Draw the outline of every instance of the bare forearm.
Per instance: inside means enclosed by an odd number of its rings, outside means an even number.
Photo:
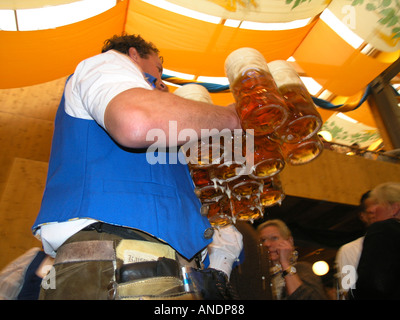
[[[127,147],[134,148],[142,148],[154,144],[154,140],[149,137],[150,130],[155,133],[159,130],[165,135],[166,141],[159,141],[160,145],[165,145],[170,146],[174,144],[181,144],[191,139],[196,139],[200,137],[203,129],[215,129],[219,130],[228,129],[232,130],[240,127],[240,122],[233,108],[218,106],[202,102],[188,100],[170,93],[149,90],[138,88],[125,91],[114,98],[109,104],[105,113],[105,124],[108,132],[121,144]],[[170,136],[177,135],[176,137]]]

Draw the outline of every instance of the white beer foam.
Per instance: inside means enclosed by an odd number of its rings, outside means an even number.
[[[296,85],[303,85],[303,84],[298,74],[295,70],[290,63],[284,60],[276,60],[268,63],[268,67],[273,78],[278,87],[279,88],[285,85],[295,84]]]
[[[209,103],[213,103],[210,95],[208,91],[204,86],[196,84],[187,84],[180,87],[174,91],[174,94],[184,98],[192,100],[205,102]]]
[[[245,47],[238,49],[229,54],[225,61],[225,73],[231,85],[235,80],[236,78],[243,74],[246,70],[253,69],[259,69],[263,70],[268,71],[268,66],[266,61],[264,57],[260,52],[252,48]]]

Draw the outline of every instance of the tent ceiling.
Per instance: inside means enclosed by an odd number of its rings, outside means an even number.
[[[66,4],[75,2],[78,0],[50,0],[52,1],[46,0],[33,0],[35,1],[29,0],[2,0],[0,3],[0,10],[3,9],[10,9],[14,10],[21,9],[29,9],[40,8],[51,5],[53,6],[58,5]]]
[[[381,11],[377,10],[372,19],[370,12],[366,12],[365,5],[372,4],[372,0],[365,1],[364,5],[351,6],[351,1],[343,0],[282,1],[278,0],[225,1],[221,0],[170,0],[157,2],[178,5],[222,18],[218,23],[210,23],[175,13],[140,0],[121,0],[111,9],[101,14],[83,21],[53,29],[32,31],[0,31],[0,42],[7,45],[7,50],[0,51],[0,65],[2,72],[0,88],[15,88],[47,82],[71,74],[80,61],[99,52],[104,40],[115,34],[124,32],[139,34],[157,45],[165,59],[164,68],[171,70],[201,76],[224,77],[224,61],[230,52],[241,47],[252,47],[260,51],[268,61],[294,57],[297,69],[316,80],[322,87],[335,96],[357,99],[369,83],[399,57],[400,38],[393,38],[393,32],[400,22],[394,20],[385,24],[379,23]],[[262,22],[285,22],[307,18],[311,19],[305,26],[284,30],[254,30],[224,25],[228,19]],[[363,39],[363,44],[356,48],[336,32],[330,23],[321,17],[321,12],[327,9]],[[71,0],[52,1],[48,0],[9,0],[2,2],[0,9],[31,8],[75,2]],[[230,103],[233,97],[228,93],[214,95],[217,103]],[[356,119],[368,125],[375,126],[369,113],[362,112],[364,119]],[[397,17],[399,8],[394,7],[394,13]]]
[[[327,6],[330,1],[322,0],[315,0],[311,1],[306,5],[295,5],[300,1],[288,1],[274,0],[262,1],[258,0],[242,1],[201,0],[194,1],[180,0],[168,0],[168,2],[201,12],[207,14],[227,19],[241,20],[257,22],[286,22],[308,18],[316,16],[322,12]],[[162,2],[153,0],[152,2]]]
[[[217,76],[224,76],[224,62],[228,54],[237,48],[250,46],[262,52],[268,61],[280,59],[285,60],[291,56],[310,30],[313,24],[295,30],[270,31],[250,30],[228,27],[221,24],[214,24],[178,15],[140,1],[130,1],[127,18],[126,29],[127,33],[138,33],[156,43],[165,58],[165,68],[172,70],[178,70],[182,72],[196,75]]]

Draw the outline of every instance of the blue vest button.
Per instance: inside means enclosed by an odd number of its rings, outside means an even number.
[[[212,228],[208,228],[204,231],[204,235],[203,233],[205,239],[209,239],[212,238],[212,237],[214,233],[214,229]]]

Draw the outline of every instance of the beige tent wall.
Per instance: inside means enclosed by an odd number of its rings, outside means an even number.
[[[34,246],[41,246],[40,242],[32,235],[31,228],[38,212],[45,183],[53,130],[53,122],[66,78],[62,78],[54,81],[38,85],[13,89],[6,89],[0,90],[0,146],[1,150],[0,157],[0,235],[2,240],[0,244],[0,268]]]
[[[39,210],[45,183],[53,129],[53,122],[66,79],[63,78],[43,84],[15,89],[6,89],[0,90],[0,146],[1,150],[0,159],[0,231],[1,240],[0,245],[0,270],[8,263],[32,247],[42,245],[31,233],[31,227]],[[361,194],[379,183],[392,180],[400,181],[400,165],[356,157],[352,157],[325,150],[321,156],[314,161],[304,166],[287,166],[281,174],[282,181],[286,194],[296,196],[355,205],[358,201]]]

